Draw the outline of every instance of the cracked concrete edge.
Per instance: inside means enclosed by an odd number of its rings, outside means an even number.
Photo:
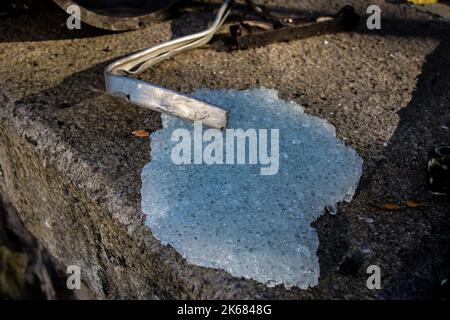
[[[93,235],[97,233],[97,226],[101,232],[102,225],[117,229],[113,234],[122,240],[133,242],[132,236],[142,223],[136,210],[123,204],[112,187],[86,163],[81,160],[74,161],[77,157],[77,153],[70,149],[48,128],[33,115],[12,105],[5,94],[0,94],[0,126],[1,154],[0,158],[3,175],[3,188],[8,198],[18,208],[25,223],[40,240],[44,239],[44,244],[49,250],[63,265],[78,264],[87,271],[86,282],[97,298],[138,297],[157,297],[166,294],[143,293],[139,289],[125,290],[119,287],[126,283],[140,283],[136,280],[126,281],[114,284],[117,288],[106,290],[111,285],[104,282],[113,283],[115,279],[105,280],[106,272],[100,269],[110,269],[105,265],[104,257],[94,257],[99,254],[91,252],[90,244],[95,250],[105,251],[95,245],[105,245],[102,241],[89,241],[77,235],[79,228],[74,229],[72,235],[67,234],[71,228],[67,221],[63,221],[72,209],[82,224],[88,214],[90,222],[78,227],[89,229]],[[62,215],[53,224],[56,230],[43,230],[48,223],[43,216],[39,216],[38,209],[58,212]],[[65,188],[71,188],[71,194],[76,194],[74,201],[68,201],[60,191]],[[71,244],[70,238],[79,238],[69,254],[60,249]],[[100,181],[100,192],[88,181]],[[49,208],[48,201],[55,207]],[[89,238],[89,233],[82,235]],[[32,189],[38,193],[31,194]],[[49,184],[44,186],[44,180]],[[62,230],[65,234],[58,234]],[[42,174],[41,170],[48,172]],[[170,287],[169,283],[163,285]],[[95,261],[89,261],[92,257]],[[144,270],[148,274],[150,270]]]
[[[33,114],[28,114],[28,111],[13,106],[6,95],[1,93],[0,103],[3,107],[0,110],[0,117],[23,139],[33,145],[44,161],[53,163],[59,171],[64,173],[65,177],[68,181],[82,190],[94,201],[99,201],[100,197],[109,198],[103,204],[108,211],[112,216],[126,226],[130,235],[142,223],[130,217],[137,216],[136,209],[128,206],[120,199],[120,190],[115,189],[106,181],[102,175],[97,173],[76,151],[70,148],[64,140],[63,140]],[[95,185],[91,181],[98,181]],[[30,127],[34,130],[25,130]]]

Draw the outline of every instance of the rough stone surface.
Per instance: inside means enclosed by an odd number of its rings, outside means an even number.
[[[100,298],[363,298],[430,298],[441,280],[449,274],[449,199],[429,195],[424,187],[425,165],[428,152],[434,144],[449,144],[450,56],[449,22],[413,8],[379,1],[286,1],[264,1],[281,12],[290,11],[303,14],[332,13],[346,3],[352,4],[363,14],[368,4],[379,4],[383,10],[381,31],[368,31],[363,25],[354,32],[318,37],[239,52],[226,53],[207,49],[190,52],[163,63],[142,75],[143,79],[184,92],[190,92],[202,87],[242,89],[258,86],[278,89],[282,98],[295,101],[305,107],[305,112],[324,118],[337,128],[337,136],[357,151],[364,160],[363,176],[353,202],[339,206],[340,215],[325,215],[314,223],[321,243],[318,252],[321,274],[319,285],[309,290],[268,288],[253,281],[236,278],[225,272],[190,265],[170,247],[162,246],[152,235],[145,223],[140,207],[140,175],[143,165],[149,161],[149,141],[133,137],[131,131],[138,129],[155,130],[161,126],[160,115],[109,97],[103,93],[103,69],[111,61],[129,52],[203,28],[211,12],[186,12],[173,20],[159,23],[142,30],[117,34],[105,33],[83,26],[83,30],[73,32],[65,29],[65,15],[31,14],[1,19],[0,27],[0,185],[30,230],[63,265],[80,264],[85,284]],[[378,264],[382,270],[382,290],[368,290],[365,285],[367,265]],[[372,210],[377,204],[404,201],[411,198],[426,202],[426,207],[410,208],[403,206],[396,211]]]

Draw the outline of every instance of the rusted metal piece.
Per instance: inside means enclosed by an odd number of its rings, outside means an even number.
[[[234,25],[230,27],[230,31],[233,41],[234,49],[238,49],[242,50],[254,47],[260,47],[272,43],[302,39],[314,36],[345,31],[349,31],[357,27],[359,20],[359,15],[355,13],[353,7],[349,6],[344,6],[334,17],[320,17],[313,21],[300,24],[290,25],[263,31],[250,28],[244,24]]]

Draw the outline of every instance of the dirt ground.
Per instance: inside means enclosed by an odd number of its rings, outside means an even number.
[[[159,281],[154,292],[147,288],[135,297],[284,298],[388,299],[399,298],[427,299],[439,295],[440,282],[450,274],[449,254],[450,226],[448,198],[430,195],[425,188],[424,181],[427,155],[433,146],[450,143],[450,22],[440,17],[409,6],[383,1],[286,1],[262,1],[279,14],[292,13],[300,15],[332,14],[345,4],[352,4],[363,16],[369,4],[378,4],[382,10],[382,30],[368,30],[363,22],[356,31],[316,37],[241,51],[225,52],[207,48],[185,53],[144,72],[140,78],[186,93],[202,87],[243,89],[260,86],[279,90],[281,97],[301,104],[307,113],[324,118],[336,127],[337,135],[358,152],[364,160],[363,176],[353,202],[339,206],[338,215],[324,215],[314,223],[320,239],[319,256],[321,275],[318,286],[307,290],[268,288],[250,281],[234,278],[223,272],[190,266],[171,249],[163,247],[145,231],[140,210],[140,173],[143,165],[149,161],[149,141],[131,136],[135,129],[157,130],[160,126],[160,115],[104,95],[103,70],[108,63],[126,54],[162,41],[204,28],[212,16],[212,11],[185,11],[173,19],[156,23],[143,30],[118,33],[103,32],[84,25],[80,31],[66,30],[64,13],[33,13],[0,19],[0,92],[3,96],[0,114],[0,132],[4,134],[0,157],[0,186],[19,212],[29,212],[31,205],[42,204],[41,209],[52,211],[51,201],[59,202],[51,185],[32,184],[31,174],[19,176],[12,160],[14,144],[4,137],[14,135],[27,142],[43,161],[54,169],[60,180],[88,198],[122,224],[131,237],[165,261],[167,272],[167,291]],[[43,216],[22,214],[23,221],[61,263],[68,264],[71,256],[59,243],[67,241],[64,235],[46,229]],[[101,253],[92,254],[106,263],[104,274],[92,289],[100,297],[134,297],[129,291],[140,286],[133,281],[125,290],[108,275],[114,263],[102,243]],[[382,290],[369,290],[366,286],[366,267],[377,264],[382,270]],[[408,209],[402,202],[411,199],[422,202],[426,206]],[[377,210],[377,206],[389,203],[401,204],[399,210]],[[128,260],[123,268],[135,268],[137,273],[146,271]],[[53,213],[49,224],[65,226]],[[67,208],[77,208],[76,200],[66,200]],[[82,259],[80,251],[75,256]]]

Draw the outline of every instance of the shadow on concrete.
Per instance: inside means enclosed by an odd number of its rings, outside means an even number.
[[[402,262],[402,269],[382,292],[383,296],[391,298],[437,298],[436,294],[439,290],[441,280],[450,275],[450,218],[449,214],[450,204],[449,198],[429,195],[425,187],[425,170],[428,152],[436,145],[450,145],[450,83],[450,38],[446,37],[441,42],[434,51],[427,56],[417,83],[416,88],[408,105],[399,112],[400,122],[383,156],[384,160],[382,165],[378,170],[381,174],[376,173],[372,183],[382,183],[387,193],[391,192],[391,197],[395,199],[425,199],[429,207],[418,214],[411,211],[399,212],[396,223],[412,226],[410,232],[415,233],[414,227],[415,223],[424,223],[427,231],[421,234],[416,234],[421,238],[420,245],[410,248],[397,248],[394,243],[393,250],[397,250]]]
[[[61,10],[50,10],[48,11],[37,11],[23,12],[10,16],[0,17],[0,42],[14,42],[37,41],[42,41],[85,38],[94,37],[112,33],[108,31],[97,29],[83,23],[80,30],[70,30],[66,27],[67,15]]]
[[[138,107],[120,99],[107,96],[104,91],[104,70],[106,66],[118,58],[115,58],[69,76],[56,86],[27,96],[15,102],[15,108],[24,108],[51,127],[66,144],[78,152],[83,161],[97,170],[101,170],[108,181],[121,182],[116,184],[122,187],[122,197],[135,203],[140,203],[140,173],[143,167],[150,159],[149,144],[147,139],[137,139],[132,135],[132,131],[140,129],[146,129],[153,131],[160,127],[160,114],[147,109]]]

